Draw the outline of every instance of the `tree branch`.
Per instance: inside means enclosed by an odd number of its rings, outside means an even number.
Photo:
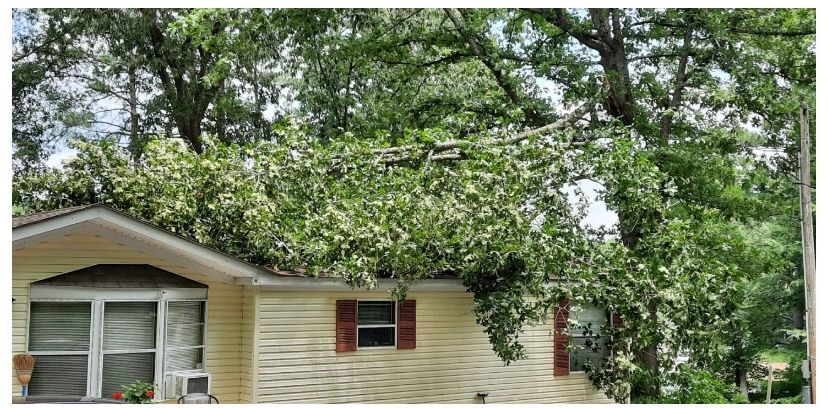
[[[531,12],[541,16],[549,23],[554,25],[576,39],[582,44],[597,51],[602,52],[607,48],[595,34],[581,29],[575,26],[570,20],[570,16],[562,9],[536,9],[528,8],[523,10]]]
[[[499,68],[488,53],[480,45],[476,36],[466,30],[462,18],[456,10],[452,9],[446,8],[445,13],[452,22],[472,51],[489,70],[494,76],[499,86],[507,95],[511,102],[523,109],[527,119],[531,123],[536,124],[540,122],[540,117],[536,110],[525,105],[517,90],[512,83],[510,78]]]
[[[687,68],[694,29],[694,23],[692,15],[689,15],[690,11],[686,10],[687,16],[687,25],[685,30],[680,59],[675,76],[672,96],[667,108],[673,111],[681,105],[682,95],[687,79]],[[665,146],[670,133],[675,112],[665,112],[661,118],[661,134],[662,142]]]
[[[462,150],[475,144],[483,146],[503,146],[517,144],[533,136],[572,126],[576,122],[585,114],[591,111],[591,106],[585,103],[555,122],[544,126],[524,131],[505,139],[493,139],[481,141],[476,143],[468,140],[451,140],[439,142],[427,149],[425,153],[431,154],[431,161],[450,160],[459,160],[465,158],[464,152],[440,155],[434,153],[441,153],[456,149]],[[386,156],[382,161],[387,164],[395,164],[419,159],[423,154],[418,146],[398,146],[374,150],[375,155]],[[586,143],[573,141],[571,145],[580,146]]]

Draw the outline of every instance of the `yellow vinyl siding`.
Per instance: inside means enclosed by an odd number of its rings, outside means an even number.
[[[245,335],[243,328],[244,287],[231,285],[211,280],[195,271],[176,265],[110,240],[87,232],[78,232],[13,251],[12,289],[13,297],[12,345],[13,353],[24,352],[26,346],[29,285],[35,281],[96,264],[109,263],[131,263],[152,265],[208,285],[206,353],[206,370],[212,374],[212,391],[222,403],[240,402],[242,398],[242,340]],[[12,372],[13,395],[20,395],[20,386]]]
[[[255,402],[255,391],[252,387],[253,379],[255,375],[255,361],[256,351],[255,347],[256,331],[256,319],[258,287],[245,286],[244,289],[243,308],[240,370],[240,402],[247,403]]]
[[[475,323],[471,295],[463,293],[411,292],[408,298],[417,300],[417,348],[412,350],[382,349],[362,349],[355,352],[335,352],[335,311],[337,299],[369,299],[386,297],[384,293],[360,291],[346,292],[280,292],[261,289],[258,303],[258,372],[254,379],[258,402],[354,403],[362,402],[393,403],[427,402],[436,403],[479,403],[476,393],[480,391],[490,392],[485,402],[517,402],[532,403],[579,402],[602,403],[611,402],[603,393],[593,387],[584,374],[553,377],[553,348],[549,325],[528,329],[520,338],[530,358],[506,366],[496,357],[482,328]]]

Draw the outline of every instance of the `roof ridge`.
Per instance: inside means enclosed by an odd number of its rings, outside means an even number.
[[[56,212],[62,212],[64,211],[69,212],[84,209],[90,207],[101,205],[101,203],[94,203],[90,204],[87,204],[67,207],[63,207],[49,210],[36,212],[28,214],[23,214],[12,216],[13,219],[18,218],[36,216],[40,216],[49,215]]]

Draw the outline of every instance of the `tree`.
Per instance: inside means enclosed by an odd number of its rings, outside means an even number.
[[[300,10],[145,12],[142,24],[157,24],[163,43],[141,34],[148,58],[138,66],[162,85],[164,76],[181,76],[181,83],[156,87],[160,104],[180,99],[183,111],[157,110],[166,123],[201,141],[203,129],[219,135],[203,149],[155,141],[140,150],[145,157],[131,160],[111,144],[79,143],[82,155],[64,171],[33,173],[16,179],[17,202],[33,209],[100,199],[252,261],[339,275],[354,284],[370,286],[379,275],[401,278],[400,296],[410,281],[449,271],[462,278],[475,297],[476,312],[498,355],[507,363],[523,356],[519,338],[522,326],[542,321],[561,296],[595,303],[623,316],[625,323],[613,337],[631,346],[632,354],[617,353],[592,371],[593,380],[621,400],[631,392],[626,384],[640,365],[653,380],[631,391],[642,396],[656,396],[678,353],[687,353],[696,364],[710,369],[737,345],[725,335],[744,308],[746,281],[778,271],[780,252],[764,251],[757,241],[769,203],[786,202],[767,185],[784,179],[793,164],[795,111],[801,99],[815,98],[814,10],[591,9],[445,10],[328,10],[310,13]],[[265,87],[283,84],[298,106],[288,110],[271,134],[229,137],[220,123],[253,123],[235,103],[244,92],[229,90],[238,82]],[[563,191],[586,179],[602,185],[601,199],[620,216],[614,229],[582,226],[583,207],[571,208]],[[757,156],[757,148],[785,152],[767,161]],[[235,50],[253,63],[225,65]],[[169,191],[148,200],[147,190],[162,185]],[[760,254],[768,260],[759,270],[747,262]],[[551,276],[565,280],[566,285],[549,287]],[[252,112],[263,112],[262,99],[256,99]]]
[[[223,139],[242,143],[269,136],[271,122],[266,119],[262,100],[273,98],[278,89],[273,76],[258,72],[270,66],[278,56],[268,52],[268,44],[279,42],[278,33],[262,29],[265,12],[258,10],[48,9],[16,11],[18,31],[14,38],[13,83],[15,106],[27,107],[31,113],[15,115],[14,141],[17,146],[28,146],[17,151],[19,157],[37,157],[55,139],[66,138],[68,129],[86,137],[120,136],[137,156],[149,136],[156,134],[182,138],[198,153],[202,150],[202,133],[209,130]],[[55,135],[50,140],[43,133]]]

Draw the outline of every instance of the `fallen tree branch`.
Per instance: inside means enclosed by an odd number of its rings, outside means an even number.
[[[373,150],[376,155],[385,156],[382,161],[387,164],[395,164],[420,159],[426,154],[431,153],[430,161],[462,160],[466,155],[462,153],[435,154],[457,149],[461,149],[475,145],[488,146],[505,146],[519,143],[535,135],[570,127],[593,108],[588,104],[583,104],[560,119],[548,125],[524,131],[505,139],[492,139],[476,142],[468,140],[450,140],[437,143],[427,149],[422,149],[418,146],[406,145]],[[573,142],[573,145],[582,145],[582,142]]]

